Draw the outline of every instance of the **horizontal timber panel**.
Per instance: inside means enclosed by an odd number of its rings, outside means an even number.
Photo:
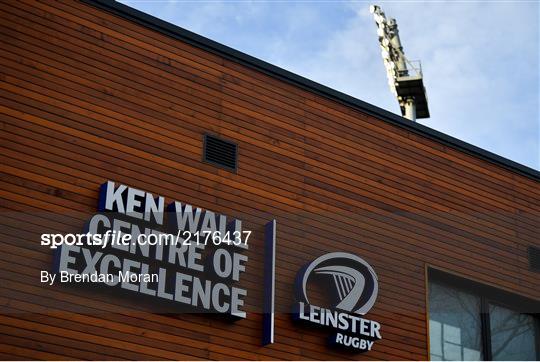
[[[538,245],[540,210],[539,183],[257,71],[79,2],[24,1],[7,3],[0,10],[0,226],[2,282],[0,288],[0,339],[0,357],[55,359],[198,359],[426,359],[427,345],[425,269],[426,263],[531,298],[540,298],[540,280],[527,269],[527,245]],[[380,296],[369,316],[382,323],[383,338],[365,355],[343,354],[325,347],[326,332],[295,326],[287,313],[276,315],[276,344],[261,348],[261,315],[249,312],[246,320],[228,323],[199,315],[164,316],[151,313],[133,301],[123,307],[90,292],[38,286],[37,273],[51,264],[51,253],[37,242],[41,232],[78,232],[96,209],[99,185],[108,179],[164,196],[168,202],[177,200],[242,219],[257,235],[247,253],[250,259],[242,284],[249,289],[245,308],[253,308],[261,302],[262,292],[255,287],[262,282],[262,231],[265,223],[275,217],[278,222],[276,301],[280,306],[292,304],[294,279],[299,268],[323,253],[340,250],[356,253],[370,262],[379,275]],[[237,175],[202,163],[202,137],[207,131],[238,142],[240,153]],[[113,344],[115,335],[122,343]]]
[[[182,175],[187,176],[187,174],[185,173]],[[447,241],[444,243],[446,246]],[[317,227],[317,225],[314,225],[314,227]],[[466,257],[467,257],[466,253],[465,256]],[[409,235],[408,235],[409,237],[411,236]],[[414,235],[413,237],[415,237]]]
[[[115,34],[107,31],[107,35],[113,35],[111,38],[107,38],[110,42],[110,39],[115,39],[114,35],[116,34],[126,32],[126,29],[134,25],[114,17],[109,17],[109,27],[115,30]],[[173,50],[174,57],[180,57],[191,54],[191,52],[195,52],[198,55],[193,55],[190,59],[194,60],[189,62],[191,66],[198,64],[203,59],[208,57],[208,53],[198,51],[197,49],[187,46],[189,48],[189,52],[178,53]],[[287,85],[281,82],[276,81],[271,78],[265,77],[265,82],[260,84],[266,86],[270,83],[277,83],[280,87],[287,86],[288,97],[283,98],[285,101],[290,99],[291,92],[298,92],[298,90]],[[135,26],[137,29],[137,33],[140,37],[144,32],[151,38],[156,36],[156,33]],[[261,77],[260,73],[252,72],[248,69],[243,69],[242,73],[236,73],[237,76],[242,76],[249,73],[254,77]],[[162,36],[160,37],[161,42],[157,44],[157,48],[155,42],[150,42],[155,49],[161,49],[160,46],[164,43],[171,40]],[[77,9],[76,13],[77,17],[88,18],[88,15],[93,16],[87,12]],[[227,60],[223,61],[219,58],[215,64],[220,71],[223,71],[228,68],[221,69],[221,64],[229,62]],[[183,43],[173,41],[174,46],[171,49],[186,47]],[[123,26],[119,28],[114,28],[111,24],[115,22],[122,22]],[[206,68],[199,67],[200,70],[207,70],[212,67],[212,63],[205,63]],[[69,11],[69,5],[67,6],[57,3],[57,7]],[[128,44],[130,38],[122,38],[121,44]],[[84,30],[88,30],[87,25],[91,25],[91,23],[85,23],[82,27],[78,26]],[[102,33],[98,31],[93,35],[101,35],[96,38],[102,38]],[[49,13],[47,13],[49,19],[54,19],[56,17]],[[313,99],[313,96],[308,94],[304,94],[309,100]],[[65,22],[65,16],[57,18]],[[139,47],[135,47],[131,51],[139,51]],[[145,49],[144,54],[148,54],[150,49]],[[99,23],[102,23],[102,18],[101,16]],[[108,30],[108,29],[101,28],[100,30]],[[61,14],[65,15],[65,13],[60,12]],[[347,108],[344,109],[350,112]],[[139,42],[138,45],[142,45]]]

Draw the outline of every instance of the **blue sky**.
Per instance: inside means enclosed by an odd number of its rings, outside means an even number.
[[[498,1],[481,2],[461,1],[447,2],[383,1],[378,3],[388,16],[397,19],[405,53],[410,60],[421,59],[430,108],[431,119],[419,119],[420,123],[535,169],[540,169],[540,134],[539,3],[535,1],[522,2]],[[389,90],[377,40],[376,27],[369,11],[370,2],[356,1],[124,1],[123,3],[251,55],[395,113],[400,113],[397,102]]]

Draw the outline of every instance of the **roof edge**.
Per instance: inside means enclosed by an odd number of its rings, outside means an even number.
[[[182,28],[113,0],[79,0],[82,2],[111,13],[202,49],[234,61],[286,82],[343,104],[419,135],[423,136],[468,154],[502,167],[516,173],[540,182],[540,171],[534,169],[458,139],[418,123],[413,122],[398,115],[318,83],[254,57]]]

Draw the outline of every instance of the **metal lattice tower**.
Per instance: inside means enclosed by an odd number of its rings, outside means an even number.
[[[377,32],[384,64],[387,72],[388,82],[392,93],[397,97],[401,110],[402,115],[412,121],[416,121],[416,118],[430,118],[427,97],[423,81],[422,71],[420,61],[409,61],[405,56],[400,39],[396,20],[391,18],[387,19],[380,7],[376,5],[372,5],[369,10],[373,15],[378,28]]]

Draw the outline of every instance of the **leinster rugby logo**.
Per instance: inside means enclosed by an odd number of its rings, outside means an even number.
[[[378,292],[378,279],[372,267],[360,257],[352,254],[341,252],[335,252],[321,256],[309,264],[298,273],[296,284],[296,296],[297,300],[295,316],[297,320],[333,329],[337,332],[330,337],[331,344],[350,348],[360,351],[367,351],[372,349],[375,340],[381,339],[380,324],[362,317],[371,309],[376,300]]]

